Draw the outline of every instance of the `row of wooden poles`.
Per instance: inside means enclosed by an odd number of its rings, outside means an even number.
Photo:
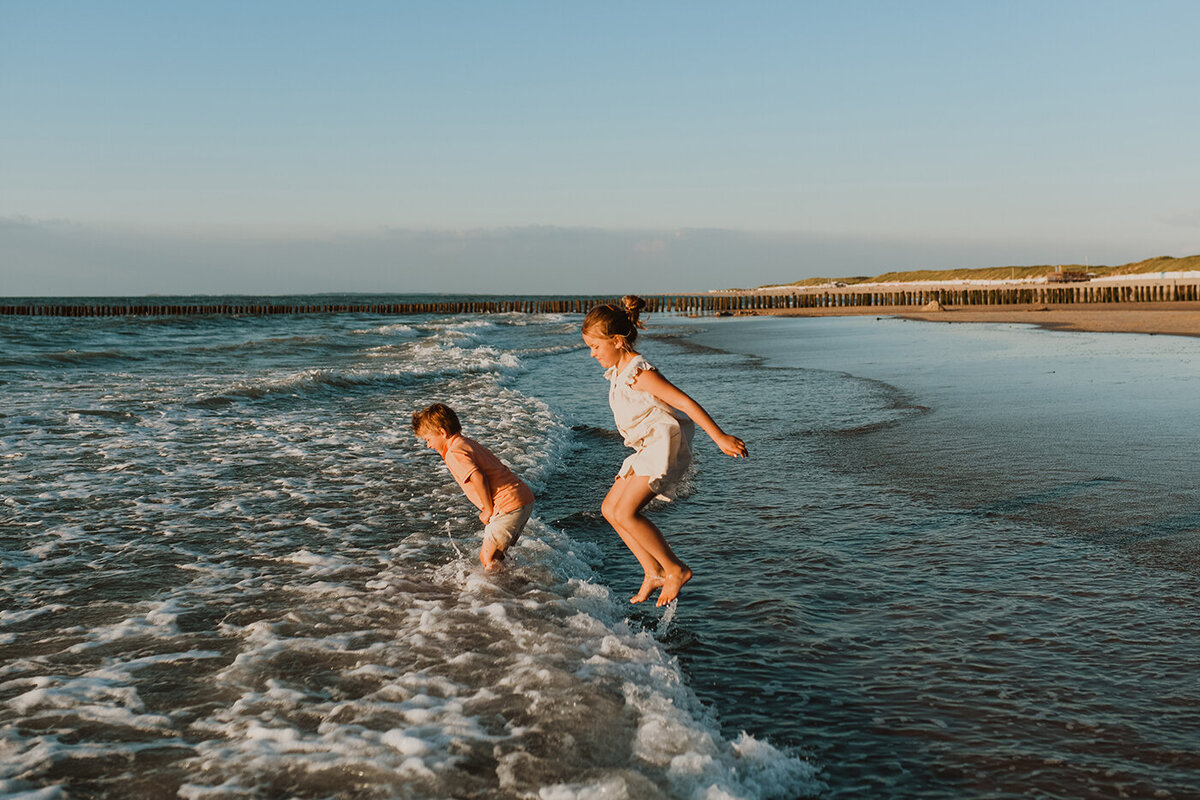
[[[1052,305],[1194,301],[1200,300],[1200,282],[1171,284],[1094,285],[980,288],[921,288],[909,290],[861,291],[851,289],[801,293],[705,297],[700,308],[704,311],[804,308],[819,308],[892,306],[897,307],[923,306],[935,301],[947,306],[1027,305],[1036,304]],[[668,310],[691,310],[687,307],[678,309],[668,306]],[[724,304],[729,299],[735,304],[731,307]]]
[[[1179,284],[1092,285],[1016,288],[948,288],[876,291],[839,290],[762,293],[646,296],[646,311],[704,315],[778,309],[807,309],[865,307],[920,307],[936,301],[945,306],[1162,302],[1200,300],[1200,282]],[[523,313],[584,313],[597,304],[610,301],[600,298],[540,298],[399,303],[242,304],[234,303],[147,304],[137,303],[36,303],[0,305],[0,315],[75,317],[153,316],[258,315],[360,313],[386,315]]]

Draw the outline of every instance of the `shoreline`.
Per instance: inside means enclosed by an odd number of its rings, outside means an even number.
[[[1042,305],[965,306],[947,306],[940,310],[895,306],[788,309],[758,309],[735,312],[734,316],[777,316],[800,317],[860,316],[894,317],[917,321],[941,323],[1014,323],[1036,325],[1048,330],[1096,332],[1131,333],[1200,337],[1200,302],[1155,302],[1157,303]]]

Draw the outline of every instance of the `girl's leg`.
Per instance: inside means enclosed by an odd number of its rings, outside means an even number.
[[[630,603],[639,603],[645,600],[654,589],[662,585],[663,566],[641,545],[638,539],[627,530],[619,510],[627,504],[622,499],[629,488],[627,478],[618,476],[602,504],[602,514],[618,534],[642,566],[645,574],[641,590],[630,599]]]
[[[617,479],[605,500],[602,509],[605,517],[613,526],[642,565],[647,576],[641,589],[630,602],[644,601],[661,580],[662,590],[656,604],[662,606],[676,598],[681,588],[692,576],[691,570],[676,557],[659,529],[640,512],[654,495],[649,486],[649,479],[643,476],[629,475]]]

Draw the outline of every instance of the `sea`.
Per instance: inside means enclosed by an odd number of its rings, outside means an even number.
[[[939,324],[886,317],[647,317],[638,350],[750,448],[749,460],[728,459],[699,431],[695,461],[678,500],[648,510],[695,576],[673,606],[629,605],[641,570],[598,511],[626,451],[607,407],[607,382],[581,342],[579,314],[336,315],[0,318],[0,797],[221,800],[248,798],[697,798],[1200,798],[1200,338],[1051,331],[1024,324]],[[437,456],[411,433],[411,412],[439,400],[457,409],[467,435],[487,445],[531,485],[538,497],[534,516],[498,574],[480,570],[477,515]]]

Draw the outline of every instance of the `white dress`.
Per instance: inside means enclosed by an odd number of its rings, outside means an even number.
[[[609,400],[617,427],[624,439],[624,443],[636,451],[622,463],[618,478],[632,474],[650,478],[649,488],[662,500],[672,500],[681,479],[691,461],[691,442],[695,428],[691,418],[646,392],[635,389],[630,385],[641,371],[655,369],[639,354],[620,370],[614,366],[605,371],[605,376],[610,382]]]

